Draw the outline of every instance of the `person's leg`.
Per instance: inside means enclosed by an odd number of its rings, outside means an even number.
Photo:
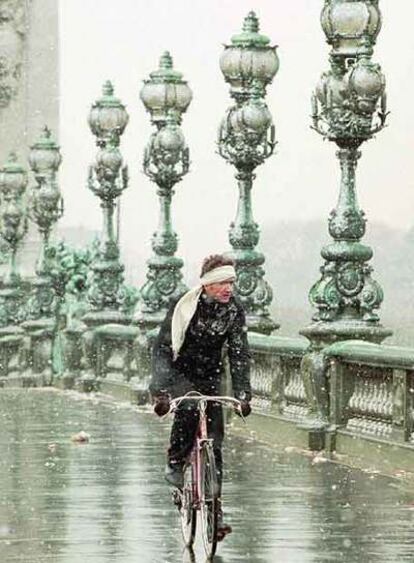
[[[209,403],[207,410],[208,436],[213,439],[213,449],[215,458],[217,477],[219,488],[219,496],[221,496],[223,465],[222,450],[222,446],[224,435],[224,425],[223,410],[221,405],[214,403]]]
[[[182,406],[175,412],[170,438],[170,445],[168,449],[168,463],[165,473],[165,477],[170,484],[178,487],[182,487],[183,477],[183,466],[185,461],[191,450],[197,430],[198,422],[198,411],[195,405],[188,403]]]
[[[184,462],[191,450],[197,430],[198,422],[198,410],[194,405],[188,403],[179,407],[175,414],[170,437],[170,446],[168,450],[168,460],[175,462]]]
[[[209,403],[207,414],[208,418],[208,431],[209,437],[213,438],[213,449],[215,458],[217,477],[219,489],[218,516],[218,540],[221,541],[226,535],[232,531],[231,526],[224,523],[221,496],[223,472],[223,467],[222,446],[224,435],[224,419],[222,406],[218,404]]]

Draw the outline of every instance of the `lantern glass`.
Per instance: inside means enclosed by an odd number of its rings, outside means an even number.
[[[58,203],[60,198],[60,194],[58,190],[49,184],[50,185],[43,185],[37,192],[36,196],[39,201],[41,205],[46,207],[49,209],[56,207]]]
[[[184,113],[188,107],[192,99],[192,92],[189,86],[184,82],[173,83],[163,82],[154,82],[149,80],[145,82],[140,94],[141,99],[148,111],[155,116],[165,116],[170,109],[174,109],[180,113]]]
[[[369,20],[369,12],[365,3],[343,3],[335,5],[332,9],[330,16],[333,27],[336,34],[347,37],[359,37],[366,31]]]
[[[242,83],[248,83],[254,80],[258,80],[264,85],[269,84],[276,74],[279,68],[279,59],[276,51],[276,47],[254,48],[247,48],[227,46],[220,59],[220,67],[225,78],[230,84],[236,86]]]
[[[0,171],[0,188],[4,193],[9,192],[20,194],[25,190],[28,182],[27,175],[24,169],[17,164],[17,158],[13,152],[10,156],[8,161]]]
[[[35,173],[47,173],[57,170],[61,162],[61,156],[59,150],[59,146],[55,143],[51,137],[51,132],[46,125],[39,140],[32,146],[29,155],[29,162],[32,169]]]
[[[92,132],[96,137],[106,139],[114,136],[119,137],[124,131],[129,119],[129,117],[124,105],[114,95],[114,89],[111,81],[106,81],[103,86],[103,96],[92,106],[88,118],[88,123]]]
[[[321,23],[329,42],[333,44],[335,53],[343,55],[354,56],[370,50],[369,45],[374,43],[381,27],[381,15],[378,7],[363,0],[331,0],[331,2],[327,3],[322,11],[321,18]]]
[[[174,126],[168,126],[161,129],[158,133],[155,140],[155,146],[165,151],[171,151],[178,152],[184,147],[185,143],[184,137],[181,131],[178,127]]]
[[[1,188],[6,190],[16,192],[18,193],[24,191],[27,185],[27,178],[24,173],[18,174],[6,174],[1,174],[0,182]]]
[[[119,150],[114,147],[109,148],[111,149],[105,148],[99,152],[96,158],[96,162],[98,167],[102,166],[103,167],[111,170],[117,174],[123,162],[122,156]]]
[[[103,106],[96,105],[91,110],[89,117],[89,125],[94,135],[100,137],[105,137],[109,136],[113,133],[122,134],[128,122],[128,115],[125,109],[119,105],[119,107]]]
[[[150,113],[153,122],[165,122],[169,110],[175,110],[178,114],[178,121],[180,121],[180,115],[186,111],[192,99],[192,92],[186,81],[182,79],[182,74],[173,68],[173,60],[169,52],[165,51],[161,56],[158,69],[150,73],[150,79],[144,81],[144,85],[141,90],[140,97],[145,107]]]
[[[29,162],[31,167],[34,172],[41,173],[57,170],[61,162],[61,156],[58,149],[44,148],[38,148],[34,147],[31,151],[29,157]]]
[[[244,126],[248,129],[260,134],[264,133],[272,123],[271,115],[268,109],[264,104],[260,104],[250,103],[242,108],[242,118]]]
[[[356,94],[362,97],[369,97],[373,98],[378,97],[382,94],[385,88],[385,78],[377,66],[368,61],[366,62],[360,61],[354,68],[350,77],[350,82],[352,87]]]

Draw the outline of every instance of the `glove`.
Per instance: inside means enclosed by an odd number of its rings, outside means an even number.
[[[160,394],[154,397],[154,412],[160,417],[165,415],[169,412],[170,406],[169,395],[165,394]]]
[[[241,415],[244,417],[248,417],[251,412],[251,407],[249,401],[245,400],[240,400],[240,407],[236,409],[237,414]]]

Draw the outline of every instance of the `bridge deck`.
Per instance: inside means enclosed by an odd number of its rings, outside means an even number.
[[[5,563],[80,563],[151,563],[189,561],[204,562],[201,540],[197,540],[195,559],[182,551],[178,520],[162,477],[169,422],[161,422],[152,415],[125,404],[117,404],[105,398],[46,390],[9,390],[0,391],[0,562]],[[414,492],[406,492],[397,481],[375,474],[365,473],[282,450],[271,449],[251,441],[229,436],[226,443],[225,505],[234,532],[220,547],[216,561],[262,563],[279,561],[285,563],[359,562],[400,563],[414,560]],[[91,435],[88,444],[72,443],[71,436],[81,430]]]

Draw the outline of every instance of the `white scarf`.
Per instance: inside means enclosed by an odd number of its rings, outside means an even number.
[[[172,342],[173,358],[174,362],[177,359],[178,353],[184,341],[187,328],[196,310],[198,301],[203,289],[203,286],[214,283],[218,283],[229,280],[233,280],[237,277],[234,267],[230,265],[226,265],[215,268],[206,273],[200,280],[200,284],[190,290],[181,297],[175,306],[172,318],[171,336]]]

